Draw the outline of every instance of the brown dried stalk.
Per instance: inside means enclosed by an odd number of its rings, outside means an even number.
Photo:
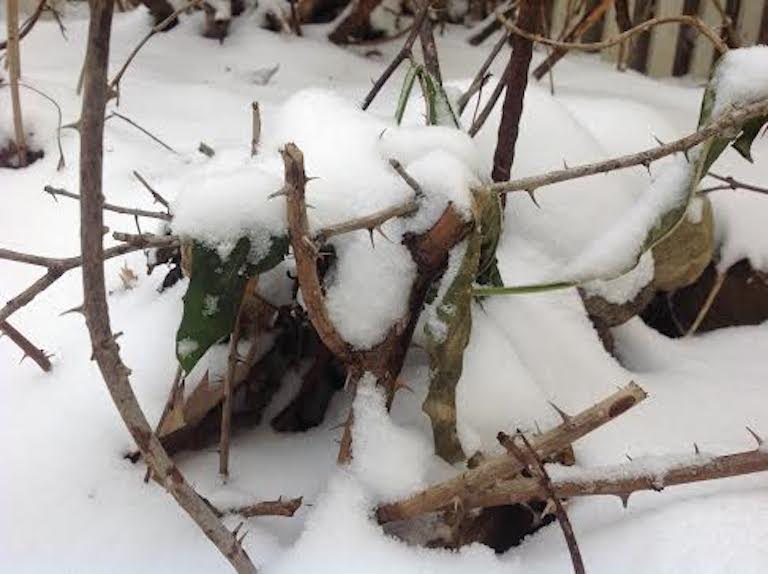
[[[19,33],[19,24],[18,19],[19,9],[18,0],[7,0],[6,10],[8,41],[7,39],[8,52],[7,57],[12,106],[16,154],[17,154],[17,167],[25,167],[27,163],[27,152],[26,137],[24,132],[19,89],[20,70]]]
[[[402,62],[411,56],[413,45],[420,33],[423,24],[428,15],[431,0],[427,0],[420,8],[415,18],[410,32],[404,44],[394,58],[376,81],[362,103],[362,109],[366,110],[370,105],[388,80]]]
[[[23,24],[19,30],[17,27],[17,40],[20,42],[32,29],[39,19],[42,13],[47,7],[47,0],[40,0],[35,10]],[[7,48],[9,44],[8,40],[0,42],[0,50],[3,50]],[[10,33],[9,38],[10,40]]]
[[[727,270],[722,272],[717,272],[712,286],[694,321],[686,332],[684,336],[687,337],[694,335],[706,317],[710,309],[722,287],[727,275]]]
[[[497,145],[494,153],[492,173],[492,180],[496,182],[508,181],[515,154],[515,147],[519,132],[519,125],[523,109],[523,102],[528,80],[528,73],[533,51],[533,43],[525,37],[516,35],[512,39],[512,51],[505,76],[505,97],[502,108],[502,114],[498,130]],[[522,29],[532,32],[536,30],[538,17],[540,13],[541,5],[540,0],[522,0],[518,14],[518,23]]]
[[[164,212],[149,211],[135,208],[130,208],[107,203],[103,203],[103,209],[109,211],[122,214],[145,217],[159,219],[167,221],[171,220],[171,216]],[[55,199],[59,196],[71,198],[79,201],[82,197],[75,193],[70,192],[62,188],[56,188],[50,185],[46,185],[43,190]]]
[[[627,41],[636,35],[644,32],[658,25],[673,24],[673,23],[686,25],[695,28],[710,41],[718,52],[722,54],[728,51],[728,46],[717,36],[713,30],[697,17],[689,16],[679,16],[650,19],[622,33],[600,42],[590,43],[568,42],[553,40],[537,34],[532,34],[516,25],[499,13],[499,18],[505,26],[514,34],[525,38],[533,42],[557,48],[561,51],[568,50],[578,50],[586,52],[597,52]]]
[[[233,399],[235,379],[238,360],[238,345],[241,336],[242,318],[244,309],[243,304],[248,294],[250,285],[250,280],[244,291],[236,316],[235,323],[230,338],[230,344],[228,358],[227,369],[224,380],[219,450],[219,473],[225,478],[229,476],[229,459],[232,417]]]
[[[466,471],[455,477],[434,485],[404,500],[382,505],[377,509],[377,517],[380,523],[411,518],[449,506],[459,500],[467,510],[480,506],[467,497],[470,493],[483,492],[491,485],[503,479],[508,479],[520,473],[525,467],[524,463],[507,455],[488,459],[477,467]],[[532,439],[532,446],[541,458],[546,458],[561,451],[575,441],[620,415],[645,399],[646,393],[633,382],[607,398],[575,416],[569,418],[561,425]]]
[[[255,574],[257,570],[237,538],[224,525],[212,510],[188,483],[168,455],[151,429],[136,399],[129,380],[130,371],[121,360],[119,347],[111,330],[104,277],[102,168],[103,150],[104,111],[108,97],[107,73],[113,2],[90,1],[91,12],[85,65],[86,69],[81,124],[80,172],[81,208],[81,238],[84,302],[84,312],[93,348],[93,353],[108,389],[122,418],[157,480],[163,485],[240,574]]]
[[[37,347],[20,332],[12,326],[6,321],[0,321],[0,333],[3,333],[22,350],[24,354],[22,358],[30,357],[43,371],[48,372],[51,370],[52,366],[49,359],[50,355],[46,354],[43,350]]]
[[[741,106],[733,106],[701,129],[678,140],[636,153],[617,157],[607,160],[565,169],[505,182],[490,184],[486,188],[499,193],[507,193],[519,191],[531,192],[541,187],[565,181],[639,165],[647,166],[651,163],[663,157],[688,150],[714,136],[741,127],[747,120],[768,114],[768,98]]]

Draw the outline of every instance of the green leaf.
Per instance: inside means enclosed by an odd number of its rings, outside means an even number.
[[[519,294],[532,294],[550,291],[566,289],[578,286],[577,282],[551,282],[553,283],[532,284],[502,287],[474,287],[473,294],[477,296],[485,296]]]
[[[176,338],[176,350],[177,358],[184,371],[189,373],[208,349],[231,333],[248,279],[277,265],[287,253],[288,241],[286,237],[272,237],[269,249],[252,261],[251,242],[247,237],[242,237],[223,261],[217,251],[199,242],[194,242],[192,248],[192,270],[188,288],[183,300],[184,304],[183,314]]]
[[[405,76],[404,82],[399,97],[395,113],[395,117],[397,125],[400,125],[411,94],[416,77],[417,77],[420,66],[412,64]]]

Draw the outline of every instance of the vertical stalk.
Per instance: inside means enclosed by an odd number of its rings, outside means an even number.
[[[27,149],[23,125],[21,105],[19,91],[20,64],[19,41],[19,9],[18,0],[7,0],[7,54],[9,70],[13,120],[15,136],[15,142],[17,153],[17,167],[23,167],[27,165]]]

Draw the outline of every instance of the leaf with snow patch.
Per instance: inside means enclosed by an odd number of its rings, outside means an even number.
[[[272,237],[269,250],[254,262],[248,259],[251,255],[251,241],[243,236],[226,258],[222,259],[216,250],[197,242],[192,245],[192,271],[187,291],[184,297],[183,317],[176,336],[176,351],[178,362],[188,374],[209,348],[231,333],[247,281],[253,276],[269,270],[281,262],[287,252],[288,240],[284,237]]]
[[[425,323],[426,347],[430,362],[430,387],[422,408],[431,420],[436,454],[451,463],[463,460],[465,456],[457,436],[455,396],[457,384],[462,374],[464,351],[469,341],[472,324],[471,308],[473,299],[472,286],[476,279],[481,263],[484,238],[481,222],[493,220],[499,201],[495,194],[479,192],[474,194],[473,213],[476,224],[468,237],[456,249],[465,248],[461,263],[455,275],[443,277],[442,281],[451,281],[446,290],[439,290],[440,298],[433,303],[434,317]],[[491,253],[484,256],[495,261],[495,256]]]

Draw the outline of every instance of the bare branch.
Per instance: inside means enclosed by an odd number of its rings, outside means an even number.
[[[522,471],[525,467],[524,463],[507,455],[498,457],[490,458],[477,467],[466,471],[455,477],[434,485],[404,500],[382,505],[377,509],[377,517],[380,523],[410,518],[441,509],[454,503],[458,498],[467,510],[481,505],[467,499],[467,493],[484,492],[489,486],[501,480],[513,477]],[[633,382],[607,398],[582,412],[557,427],[534,438],[531,444],[541,458],[546,458],[557,453],[580,438],[630,409],[646,398],[646,393]]]
[[[103,209],[109,211],[122,214],[145,217],[159,219],[167,221],[172,220],[169,214],[162,212],[149,211],[135,208],[130,208],[107,203],[103,203]],[[56,188],[50,185],[46,185],[43,190],[55,198],[59,196],[71,198],[79,201],[82,197],[75,193],[70,192],[62,188]]]
[[[57,113],[57,144],[59,156],[57,167],[58,172],[66,166],[61,140],[62,120],[63,122],[61,106],[52,97],[40,90],[30,85],[20,82],[18,85],[34,92],[47,100],[55,106]]]
[[[461,115],[474,94],[478,92],[482,86],[487,81],[488,75],[488,71],[493,62],[509,39],[510,31],[505,31],[501,36],[494,46],[486,59],[481,66],[467,90],[459,99],[457,104],[459,115]]]
[[[19,90],[20,69],[19,36],[19,25],[18,21],[19,7],[18,0],[8,0],[6,13],[8,38],[7,43],[8,49],[7,58],[12,107],[12,112],[17,162],[17,167],[26,167],[28,158],[27,153],[26,136],[24,131]]]
[[[734,190],[742,189],[759,193],[768,194],[768,188],[747,183],[736,179],[731,176],[723,176],[710,172],[706,175],[724,183],[720,185],[702,189],[699,190],[700,193],[708,193],[714,191],[729,189]]]
[[[733,106],[701,129],[678,140],[636,153],[617,157],[607,160],[551,172],[542,175],[528,177],[510,181],[491,184],[486,188],[499,193],[507,193],[519,191],[532,191],[538,188],[556,183],[634,166],[647,165],[663,157],[688,150],[712,137],[741,126],[749,119],[768,114],[768,98],[742,106]]]
[[[136,122],[126,116],[115,111],[112,111],[109,115],[105,117],[105,121],[106,121],[114,117],[121,119],[134,127],[149,137],[163,147],[174,154],[179,155],[176,150]]]
[[[168,455],[151,428],[135,396],[129,380],[130,371],[120,357],[119,347],[111,330],[104,278],[103,217],[102,179],[104,111],[108,97],[107,73],[113,2],[90,2],[91,15],[88,36],[85,69],[86,67],[81,123],[80,175],[81,206],[81,243],[83,274],[84,311],[93,349],[93,354],[117,409],[155,477],[176,500],[240,574],[256,574],[256,569],[239,541],[188,483]]]
[[[147,181],[138,171],[134,170],[132,173],[139,181],[149,192],[152,196],[155,202],[162,204],[170,214],[170,205],[168,201],[150,185]]]
[[[0,331],[7,335],[9,339],[15,343],[24,353],[23,358],[30,357],[43,371],[48,372],[51,370],[52,366],[50,362],[49,357],[44,351],[36,346],[21,333],[6,321],[0,321]]]
[[[408,173],[398,160],[394,159],[390,159],[389,164],[415,193],[417,199],[425,197],[425,194],[419,183]]]
[[[414,201],[407,202],[383,209],[366,216],[347,221],[342,223],[330,225],[323,228],[315,235],[315,243],[322,244],[332,237],[358,230],[365,230],[372,231],[391,219],[411,215],[417,211],[419,205]]]
[[[156,34],[165,30],[168,25],[175,21],[180,14],[192,7],[199,6],[203,0],[191,0],[177,9],[152,28],[136,46],[132,51],[113,79],[109,83],[108,101],[116,97],[119,105],[120,89],[120,83],[129,66],[143,46]]]
[[[431,0],[425,0],[423,4],[420,8],[414,20],[413,26],[403,46],[380,76],[376,81],[362,103],[362,109],[365,110],[368,108],[390,77],[404,60],[408,58],[412,53],[412,47],[420,32],[424,21],[427,18]]]

